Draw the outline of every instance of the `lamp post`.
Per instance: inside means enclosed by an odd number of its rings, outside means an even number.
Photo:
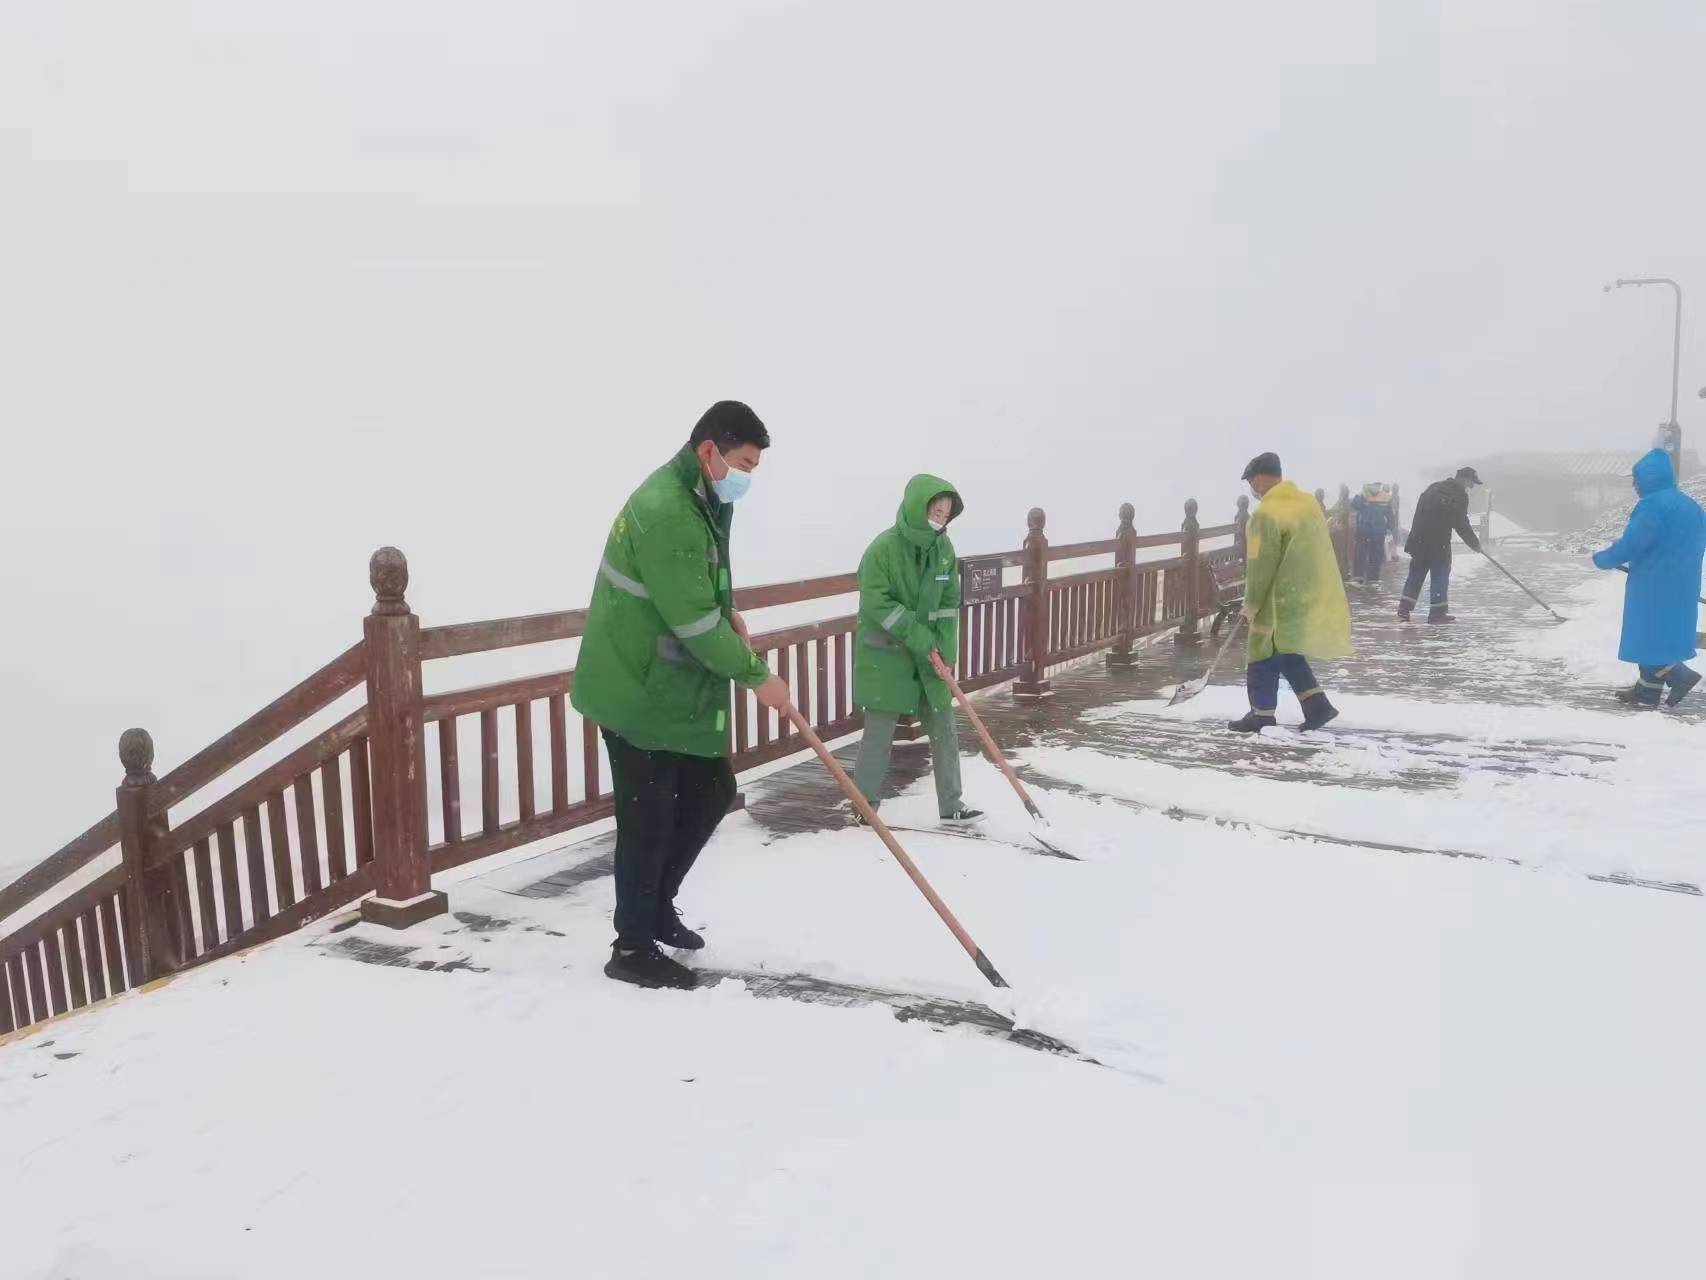
[[[1606,293],[1628,286],[1668,285],[1675,293],[1672,390],[1670,416],[1664,427],[1673,459],[1673,468],[1681,480],[1681,434],[1677,416],[1678,382],[1679,378],[1682,304],[1682,289],[1675,280],[1668,278],[1621,278],[1603,287]]]

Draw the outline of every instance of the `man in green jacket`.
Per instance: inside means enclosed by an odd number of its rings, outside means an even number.
[[[939,814],[946,823],[965,824],[983,816],[962,804],[957,735],[951,690],[933,668],[930,655],[940,652],[949,663],[956,656],[960,593],[956,554],[945,527],[964,510],[960,497],[948,481],[922,473],[909,480],[894,524],[870,543],[858,570],[860,601],[853,689],[854,703],[865,712],[865,728],[853,779],[862,794],[875,806],[888,769],[893,739],[901,715],[916,715],[929,737]]]
[[[662,953],[658,944],[692,950],[704,946],[703,938],[681,922],[674,904],[680,885],[735,798],[735,782],[728,758],[731,680],[753,690],[762,706],[781,709],[789,703],[789,688],[752,652],[745,623],[734,609],[729,558],[732,503],[746,491],[770,439],[765,426],[745,404],[727,400],[711,406],[695,427],[687,444],[632,494],[610,530],[592,596],[572,687],[573,706],[602,730],[612,776],[617,834],[615,857],[615,944],[604,972],[610,977],[648,987],[691,988],[694,972]]]

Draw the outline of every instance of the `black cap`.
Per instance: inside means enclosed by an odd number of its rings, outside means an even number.
[[[1456,472],[1455,478],[1461,482],[1467,487],[1479,486],[1483,483],[1473,467],[1463,467]]]
[[[1280,477],[1283,473],[1279,457],[1274,452],[1265,452],[1252,459],[1243,472],[1242,479],[1247,482],[1257,475]]]

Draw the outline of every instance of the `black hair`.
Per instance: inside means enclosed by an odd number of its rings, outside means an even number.
[[[750,407],[739,401],[725,400],[714,404],[702,415],[691,434],[689,444],[695,447],[708,439],[724,452],[744,444],[754,445],[761,450],[769,448],[771,443],[767,428]]]

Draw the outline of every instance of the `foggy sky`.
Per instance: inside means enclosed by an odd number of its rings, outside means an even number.
[[[1016,546],[1033,503],[1066,541],[1110,535],[1119,501],[1137,502],[1142,529],[1174,527],[1186,495],[1226,520],[1246,458],[1276,448],[1305,486],[1404,478],[1495,448],[1642,445],[1669,408],[1669,293],[1599,290],[1614,275],[1672,274],[1695,290],[1684,333],[1682,424],[1703,423],[1700,119],[1706,119],[1706,17],[1697,3],[1512,0],[1217,5],[440,3],[326,0],[44,4],[0,3],[0,413],[8,442],[0,594],[12,616],[0,668],[10,723],[0,754],[13,840],[0,863],[32,863],[110,807],[118,730],[147,724],[168,768],[354,640],[366,605],[365,556],[383,542],[409,552],[416,608],[429,623],[581,605],[615,506],[717,397],[748,399],[776,438],[736,524],[736,571],[747,582],[848,569],[916,469],[948,474],[967,495],[961,550]]]

